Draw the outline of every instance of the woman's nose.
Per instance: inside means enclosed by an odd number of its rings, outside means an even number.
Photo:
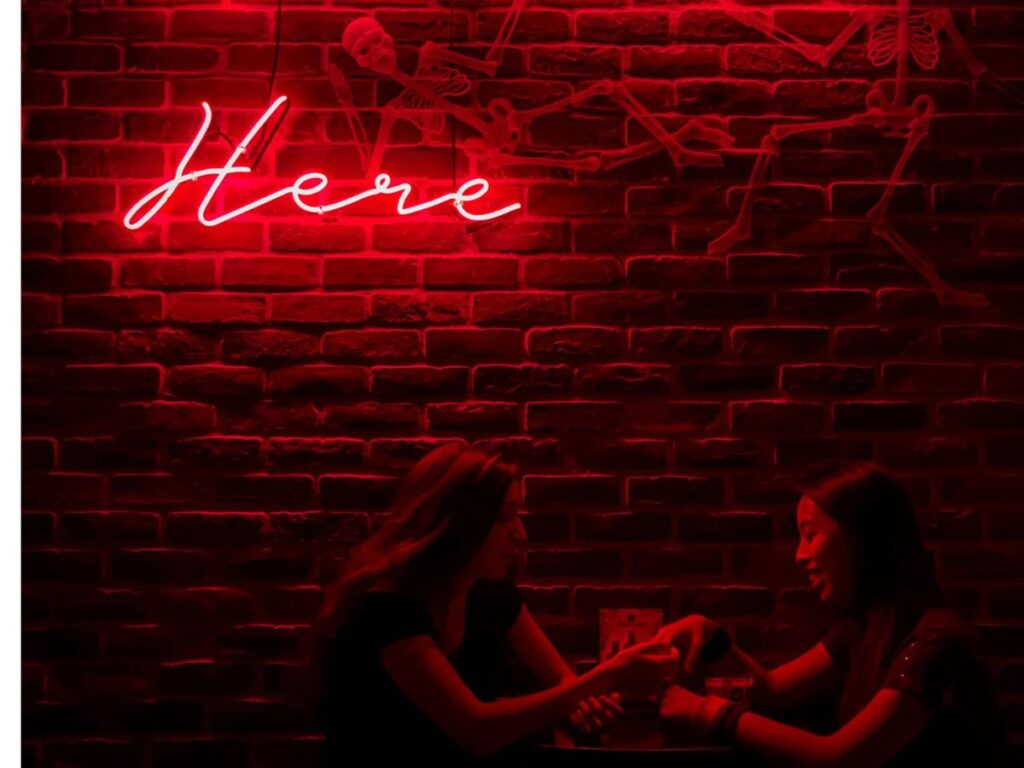
[[[805,545],[802,541],[798,546],[795,555],[795,561],[798,565],[803,564],[807,562],[809,558],[805,550]]]

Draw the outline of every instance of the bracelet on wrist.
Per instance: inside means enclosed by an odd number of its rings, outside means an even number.
[[[734,702],[729,702],[719,710],[715,719],[711,733],[715,740],[725,743],[731,743],[734,739],[740,718],[746,711]]]

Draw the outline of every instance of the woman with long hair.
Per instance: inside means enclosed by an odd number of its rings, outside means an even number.
[[[1008,765],[1008,748],[999,726],[986,664],[971,625],[955,611],[941,607],[932,562],[921,541],[912,504],[901,485],[877,465],[861,461],[830,465],[809,477],[803,485],[796,515],[799,540],[796,558],[821,600],[845,616],[819,643],[798,658],[770,671],[725,639],[723,650],[753,674],[752,709],[777,710],[831,699],[838,704],[835,731],[823,736],[742,709],[736,704],[714,696],[700,696],[678,686],[671,687],[662,700],[662,717],[677,720],[785,766],[835,766]],[[664,628],[659,639],[685,649],[684,669],[693,671],[694,661],[712,638],[722,639],[724,629],[702,616],[690,616]]]
[[[678,655],[639,645],[577,678],[534,621],[508,576],[523,554],[526,535],[519,517],[519,485],[515,468],[487,453],[453,442],[423,457],[405,478],[390,514],[379,530],[353,551],[321,614],[319,656],[323,671],[325,732],[331,766],[454,766],[493,755],[507,746],[562,721],[571,721],[584,730],[599,728],[619,713],[617,691],[653,692],[671,678],[678,665]],[[501,648],[509,647],[545,688],[538,693],[496,700],[495,680]]]

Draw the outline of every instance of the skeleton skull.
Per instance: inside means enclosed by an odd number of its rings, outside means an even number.
[[[342,45],[346,52],[354,58],[358,64],[380,74],[391,74],[397,66],[397,60],[393,39],[376,20],[370,17],[362,17],[350,23],[343,32]]]

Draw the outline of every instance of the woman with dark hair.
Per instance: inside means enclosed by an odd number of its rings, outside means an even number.
[[[833,696],[838,701],[837,728],[830,735],[818,735],[751,712],[745,713],[735,704],[714,696],[699,696],[680,687],[671,687],[662,701],[662,717],[683,722],[783,765],[836,766],[1009,765],[1008,747],[999,727],[987,669],[972,626],[956,612],[940,606],[933,566],[920,538],[912,504],[900,484],[880,468],[865,461],[829,466],[806,479],[797,509],[799,545],[795,556],[821,600],[846,617],[806,654],[770,671],[731,644],[722,628],[702,616],[690,616],[664,628],[658,639],[685,648],[684,668],[689,671],[713,637],[732,658],[754,674],[753,709],[784,709]]]
[[[564,720],[587,730],[600,727],[620,712],[616,690],[655,691],[673,676],[679,656],[640,645],[576,678],[537,625],[508,577],[523,554],[525,535],[519,516],[519,487],[514,467],[489,454],[453,443],[425,456],[406,477],[390,514],[379,530],[352,553],[322,612],[319,654],[324,674],[324,710],[328,752],[331,766],[455,766],[493,755],[507,746]],[[496,701],[495,679],[501,648],[507,645],[546,688],[537,693]]]

